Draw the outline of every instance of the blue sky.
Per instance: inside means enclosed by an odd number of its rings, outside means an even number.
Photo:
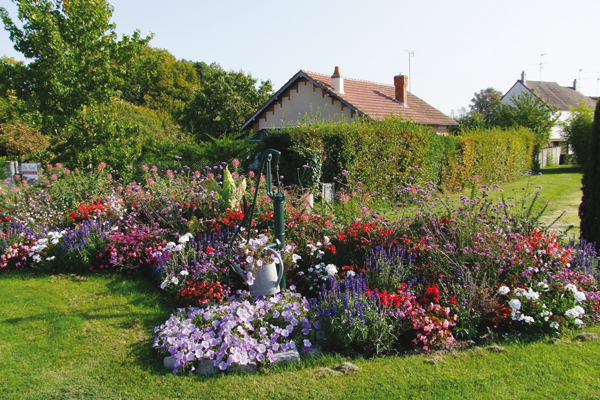
[[[597,97],[600,73],[600,53],[598,49],[600,1],[511,0],[399,1],[347,1],[309,0],[302,1],[176,0],[108,0],[114,8],[113,18],[119,34],[130,34],[137,28],[144,35],[155,33],[151,46],[166,49],[179,58],[195,61],[216,62],[226,69],[242,70],[261,80],[271,79],[276,90],[301,69],[330,74],[338,64],[344,77],[392,84],[394,74],[409,73],[409,51],[415,51],[410,61],[410,75],[412,92],[446,114],[467,106],[475,92],[490,86],[506,93],[525,69],[528,80],[540,80],[540,56],[543,64],[541,79],[569,86],[580,77],[580,92]],[[13,48],[6,31],[0,30],[0,54],[23,59]],[[13,19],[17,19],[16,6],[8,0],[0,0]]]

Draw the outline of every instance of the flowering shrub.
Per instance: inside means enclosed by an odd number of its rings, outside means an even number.
[[[219,282],[194,281],[188,280],[184,280],[182,284],[186,287],[178,293],[176,297],[180,306],[187,307],[197,307],[204,303],[212,302],[217,303],[221,302],[223,295],[223,288]]]
[[[83,201],[78,207],[78,212],[73,211],[69,214],[72,224],[78,224],[87,219],[91,217],[100,217],[106,214],[107,208],[103,203],[102,205],[102,201],[99,197],[94,204],[92,203],[86,206]]]
[[[230,236],[228,232],[222,232],[222,236],[218,236],[213,233],[196,235],[186,234],[179,237],[177,244],[170,242],[154,254],[157,259],[154,271],[161,283],[159,287],[174,296],[187,287],[183,281],[195,281],[218,282],[223,286],[224,294],[230,293],[230,281],[229,274],[231,270],[231,263],[235,256],[229,243]]]
[[[344,349],[350,347],[358,351],[380,353],[391,349],[395,339],[395,319],[391,318],[388,309],[377,295],[372,295],[368,292],[366,281],[362,275],[350,276],[343,280],[330,277],[328,290],[324,284],[318,300],[313,305],[316,321],[326,335],[331,347],[339,349]]]
[[[162,349],[175,359],[175,368],[173,372],[190,367],[196,360],[210,360],[219,370],[226,370],[233,363],[244,365],[255,363],[262,365],[273,362],[275,353],[293,349],[308,350],[313,346],[308,337],[310,326],[308,301],[292,290],[266,298],[250,298],[246,292],[240,293],[224,305],[207,305],[203,307],[177,311],[165,324],[155,328],[156,336],[153,347]]]
[[[116,231],[108,236],[108,242],[105,251],[103,262],[99,267],[104,268],[112,267],[118,270],[132,270],[144,266],[151,267],[157,263],[157,254],[161,254],[163,241],[159,233],[149,227],[145,227],[140,229],[128,229],[124,232],[120,231]]]
[[[587,318],[586,311],[582,306],[586,305],[587,298],[585,292],[578,289],[576,285],[571,283],[564,285],[558,282],[549,285],[544,282],[540,282],[533,288],[517,287],[512,289],[507,286],[500,286],[498,292],[504,299],[511,311],[510,315],[513,325],[522,330],[552,332],[560,332],[565,328],[582,326]]]

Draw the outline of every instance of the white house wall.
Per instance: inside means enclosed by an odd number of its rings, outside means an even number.
[[[512,99],[517,97],[525,93],[530,93],[530,91],[519,81],[503,96],[502,103],[512,106],[514,106],[513,100]]]
[[[275,128],[292,125],[307,118],[330,119],[335,121],[339,121],[342,115],[349,120],[354,117],[351,109],[338,100],[327,96],[322,89],[305,80],[301,80],[295,85],[289,88],[289,92],[284,93],[273,103],[273,107],[267,108],[258,118],[258,126],[255,130]]]

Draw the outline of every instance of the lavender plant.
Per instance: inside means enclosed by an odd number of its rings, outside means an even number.
[[[389,312],[379,299],[377,293],[370,295],[367,291],[367,281],[363,275],[349,276],[343,280],[334,277],[330,278],[328,286],[323,284],[322,292],[317,301],[312,303],[316,321],[327,337],[328,345],[336,349],[343,349],[352,348],[361,352],[378,354],[391,350],[395,338],[395,319],[390,316]]]

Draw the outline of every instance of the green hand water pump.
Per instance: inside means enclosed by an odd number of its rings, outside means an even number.
[[[249,241],[252,231],[252,219],[257,200],[258,190],[262,174],[266,166],[266,192],[273,202],[274,222],[274,242],[267,245],[268,249],[280,251],[284,249],[285,241],[284,210],[283,203],[284,205],[285,195],[281,190],[279,171],[279,158],[281,154],[278,150],[268,149],[263,152],[260,158],[258,172],[256,180],[255,191],[253,202],[246,210],[243,218],[236,230],[231,241],[232,246],[233,245],[239,233],[243,227],[246,227],[247,235],[246,241]],[[274,193],[273,186],[272,175],[273,161],[275,166],[275,175],[277,182],[277,191]],[[280,285],[281,289],[286,289],[286,285],[285,268],[283,268],[282,276],[280,278]]]

